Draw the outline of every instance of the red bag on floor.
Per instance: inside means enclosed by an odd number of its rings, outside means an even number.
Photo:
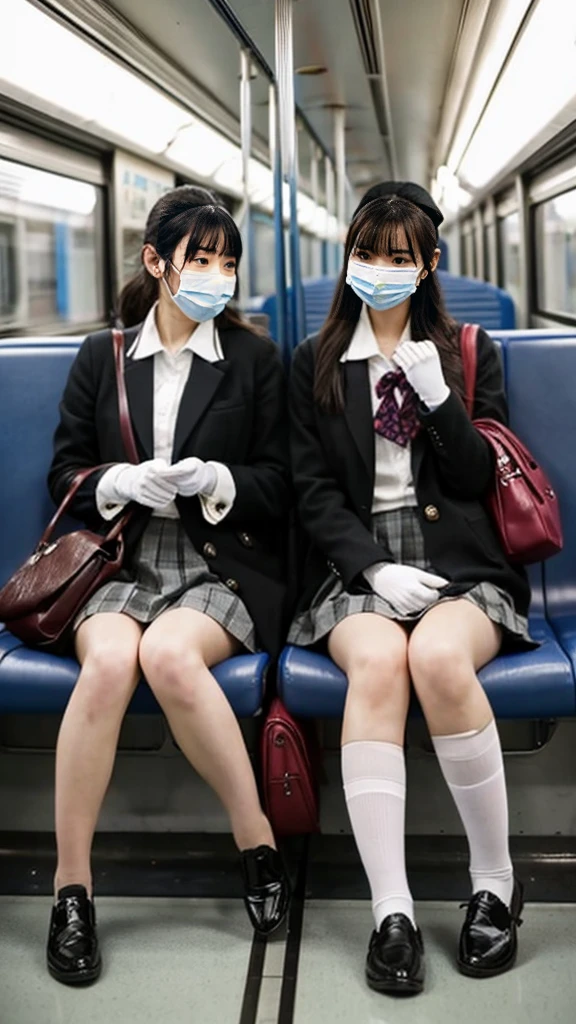
[[[313,733],[313,726],[297,722],[287,710],[279,697],[275,697],[267,714],[262,733],[261,752],[263,791],[265,809],[275,834],[281,836],[315,833],[319,831],[319,800],[316,767],[318,742]]]

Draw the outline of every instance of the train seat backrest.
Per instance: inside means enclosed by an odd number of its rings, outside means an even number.
[[[42,340],[29,341],[25,344],[17,341],[0,345],[0,407],[3,427],[0,433],[0,462],[3,474],[3,484],[0,494],[0,582],[4,581],[35,547],[54,509],[46,484],[46,473],[51,461],[53,436],[58,420],[58,407],[70,368],[79,346],[70,342],[43,344]]]
[[[576,616],[576,458],[576,406],[574,396],[574,383],[576,379],[576,333],[572,337],[535,339],[519,336],[505,344],[508,382],[508,395],[511,425],[546,470],[559,498],[564,534],[564,550],[546,562],[544,568],[547,613],[552,622]]]
[[[437,271],[450,315],[460,322],[478,323],[487,330],[512,330],[515,326],[515,313],[513,301],[506,292],[486,282],[457,276],[444,271]],[[316,333],[320,329],[328,314],[336,285],[336,278],[324,278],[304,280],[302,286],[304,309],[304,336]],[[268,316],[270,335],[277,340],[278,306],[276,294],[264,299],[261,312]],[[291,289],[288,289],[288,330],[290,330],[290,301]]]

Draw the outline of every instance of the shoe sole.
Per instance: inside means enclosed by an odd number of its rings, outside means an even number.
[[[400,981],[384,981],[373,979],[367,974],[366,979],[369,988],[381,994],[395,995],[400,996],[410,996],[419,994],[423,991],[424,983],[412,980]]]
[[[90,971],[78,972],[75,976],[61,971],[48,961],[47,965],[50,975],[59,982],[66,985],[79,987],[93,983],[99,978],[102,968],[101,962]]]

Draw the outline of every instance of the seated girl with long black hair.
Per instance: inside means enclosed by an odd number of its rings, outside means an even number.
[[[527,624],[529,588],[524,570],[508,563],[481,501],[495,475],[491,452],[465,411],[458,327],[446,313],[435,273],[439,256],[437,228],[443,216],[426,191],[411,183],[387,183],[369,192],[352,220],[345,246],[345,261],[328,318],[319,334],[296,349],[291,380],[292,463],[301,523],[310,540],[302,601],[290,632],[291,643],[325,648],[349,679],[342,734],[342,770],[346,800],[356,841],[371,887],[375,923],[366,966],[368,984],[385,993],[418,993],[424,984],[424,951],[406,875],[404,848],[405,783],[404,736],[412,682],[420,702],[443,774],[458,808],[469,841],[472,895],[461,934],[457,965],[474,978],[497,974],[513,966],[523,889],[514,876],[509,853],[507,798],[501,748],[492,710],[476,673],[503,648],[531,648]],[[480,330],[474,416],[506,421],[507,412],[499,357],[491,338]]]
[[[60,503],[78,469],[113,464],[89,477],[75,499],[73,514],[100,531],[130,503],[134,514],[125,532],[126,556],[122,572],[93,595],[75,621],[75,647],[82,669],[61,725],[57,749],[56,788],[57,872],[48,950],[48,968],[59,981],[73,984],[95,980],[101,968],[92,895],[90,851],[98,816],[111,775],[121,723],[142,672],[164,712],[179,748],[224,803],[241,856],[247,909],[254,927],[267,934],[283,921],[288,907],[288,884],[269,823],[262,810],[250,760],[235,714],[210,669],[235,654],[261,649],[276,652],[281,644],[285,585],[283,525],[290,499],[284,375],[276,346],[258,334],[228,304],[237,291],[237,272],[242,249],[239,231],[230,214],[206,189],[181,187],[162,196],[149,214],[142,254],[143,268],[121,295],[120,311],[125,327],[125,378],[130,412],[141,462],[129,465],[120,429],[111,332],[105,330],[86,339],[73,365],[63,397],[49,484],[55,502]]]

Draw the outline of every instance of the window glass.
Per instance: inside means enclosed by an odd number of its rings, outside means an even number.
[[[520,218],[518,212],[514,212],[503,218],[499,222],[500,269],[501,277],[501,285],[511,296],[516,306],[520,304],[521,292],[520,247]]]
[[[468,229],[463,236],[463,251],[464,275],[470,277],[476,277],[476,257],[475,234],[473,229]]]
[[[275,239],[274,224],[273,219],[258,213],[252,213],[253,236],[253,271],[252,290],[255,295],[268,296],[274,294],[276,289],[275,272]]]
[[[19,329],[60,329],[68,325],[95,323],[103,319],[105,307],[103,277],[103,201],[101,188],[91,184],[0,159],[0,330]]]
[[[572,316],[576,316],[576,188],[536,207],[535,220],[538,308],[544,311]]]

